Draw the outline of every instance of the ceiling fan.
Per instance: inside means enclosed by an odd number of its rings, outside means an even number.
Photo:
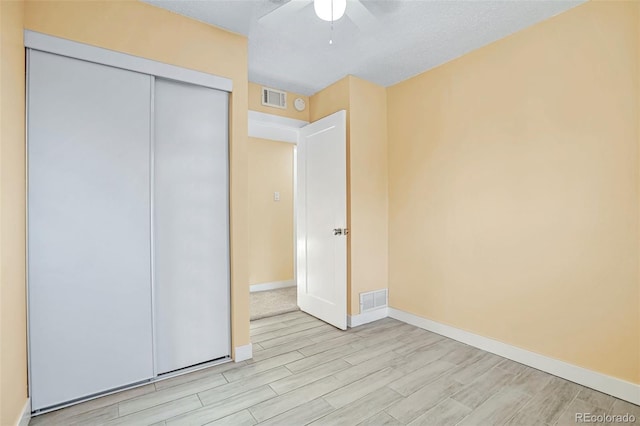
[[[360,30],[364,30],[376,24],[376,18],[363,3],[363,0],[289,0],[270,12],[260,18],[257,22],[267,25],[285,25],[294,15],[313,3],[315,12],[318,18],[327,21],[337,22],[346,15]]]

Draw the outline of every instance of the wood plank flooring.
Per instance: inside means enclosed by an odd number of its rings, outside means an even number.
[[[30,425],[234,425],[375,425],[574,425],[575,415],[579,411],[595,414],[633,414],[640,425],[640,407],[455,341],[388,318],[342,332],[300,311],[254,321],[250,324],[255,358],[245,362],[224,364],[94,400],[33,418]]]

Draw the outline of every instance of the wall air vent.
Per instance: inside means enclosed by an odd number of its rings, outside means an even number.
[[[286,98],[286,92],[278,90],[265,87],[262,87],[262,105],[279,108],[282,109],[286,109],[287,105]]]
[[[376,309],[387,306],[387,289],[382,289],[384,290],[372,291],[373,292],[360,293],[360,313]]]

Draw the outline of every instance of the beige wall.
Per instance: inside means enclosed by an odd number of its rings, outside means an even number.
[[[347,298],[349,315],[359,314],[359,293],[387,287],[388,267],[388,222],[387,121],[386,90],[382,87],[352,76],[348,76],[310,97],[310,120],[315,121],[342,109],[347,110],[347,221],[350,232],[348,243],[348,291]]]
[[[309,107],[310,119],[311,122],[316,121],[333,113],[343,109],[347,111],[347,118],[349,118],[349,113],[350,101],[349,97],[350,91],[350,76],[347,76],[316,93],[310,97]],[[347,119],[347,126],[349,130],[349,119]],[[347,131],[347,140],[349,140],[349,131]]]
[[[387,288],[388,284],[388,166],[387,143],[387,101],[385,88],[355,77],[350,77],[350,146],[349,151],[350,185],[350,252],[351,298],[349,308],[351,314],[359,314],[359,293]]]
[[[231,262],[232,332],[233,347],[249,344],[248,276],[247,171],[247,125],[248,95],[247,42],[246,38],[138,1],[98,1],[86,2],[52,1],[45,2],[28,1],[25,10],[25,28],[32,30],[146,58],[222,76],[233,79],[233,92],[231,98],[230,149],[231,213]]]
[[[249,137],[249,281],[250,285],[269,282],[294,280],[293,262],[294,258],[293,239],[293,144]],[[274,201],[274,195],[276,191],[280,193],[280,201]]]
[[[27,399],[26,311],[25,294],[25,178],[24,110],[25,104],[23,23],[24,5],[22,1],[9,2],[0,1],[0,54],[1,58],[0,81],[0,425],[15,425],[19,419]]]
[[[639,15],[637,2],[590,2],[388,89],[390,220],[390,302],[393,307],[612,376],[640,384],[639,257],[639,135]]]
[[[305,121],[309,121],[309,97],[307,96],[291,92],[287,92],[287,109],[281,109],[262,105],[262,89],[263,85],[249,82],[248,90],[249,98],[249,110],[256,111],[279,116],[301,120]],[[294,107],[294,100],[297,98],[302,98],[305,102],[306,106],[303,111],[297,111]],[[282,89],[274,88],[273,89],[281,90]]]

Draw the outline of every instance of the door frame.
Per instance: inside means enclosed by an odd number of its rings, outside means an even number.
[[[293,166],[293,265],[294,269],[293,282],[297,288],[297,221],[296,216],[298,208],[297,185],[297,146],[299,141],[300,129],[311,123],[307,121],[294,119],[256,111],[248,110],[248,136],[258,138],[270,140],[278,142],[290,143],[294,145]]]

